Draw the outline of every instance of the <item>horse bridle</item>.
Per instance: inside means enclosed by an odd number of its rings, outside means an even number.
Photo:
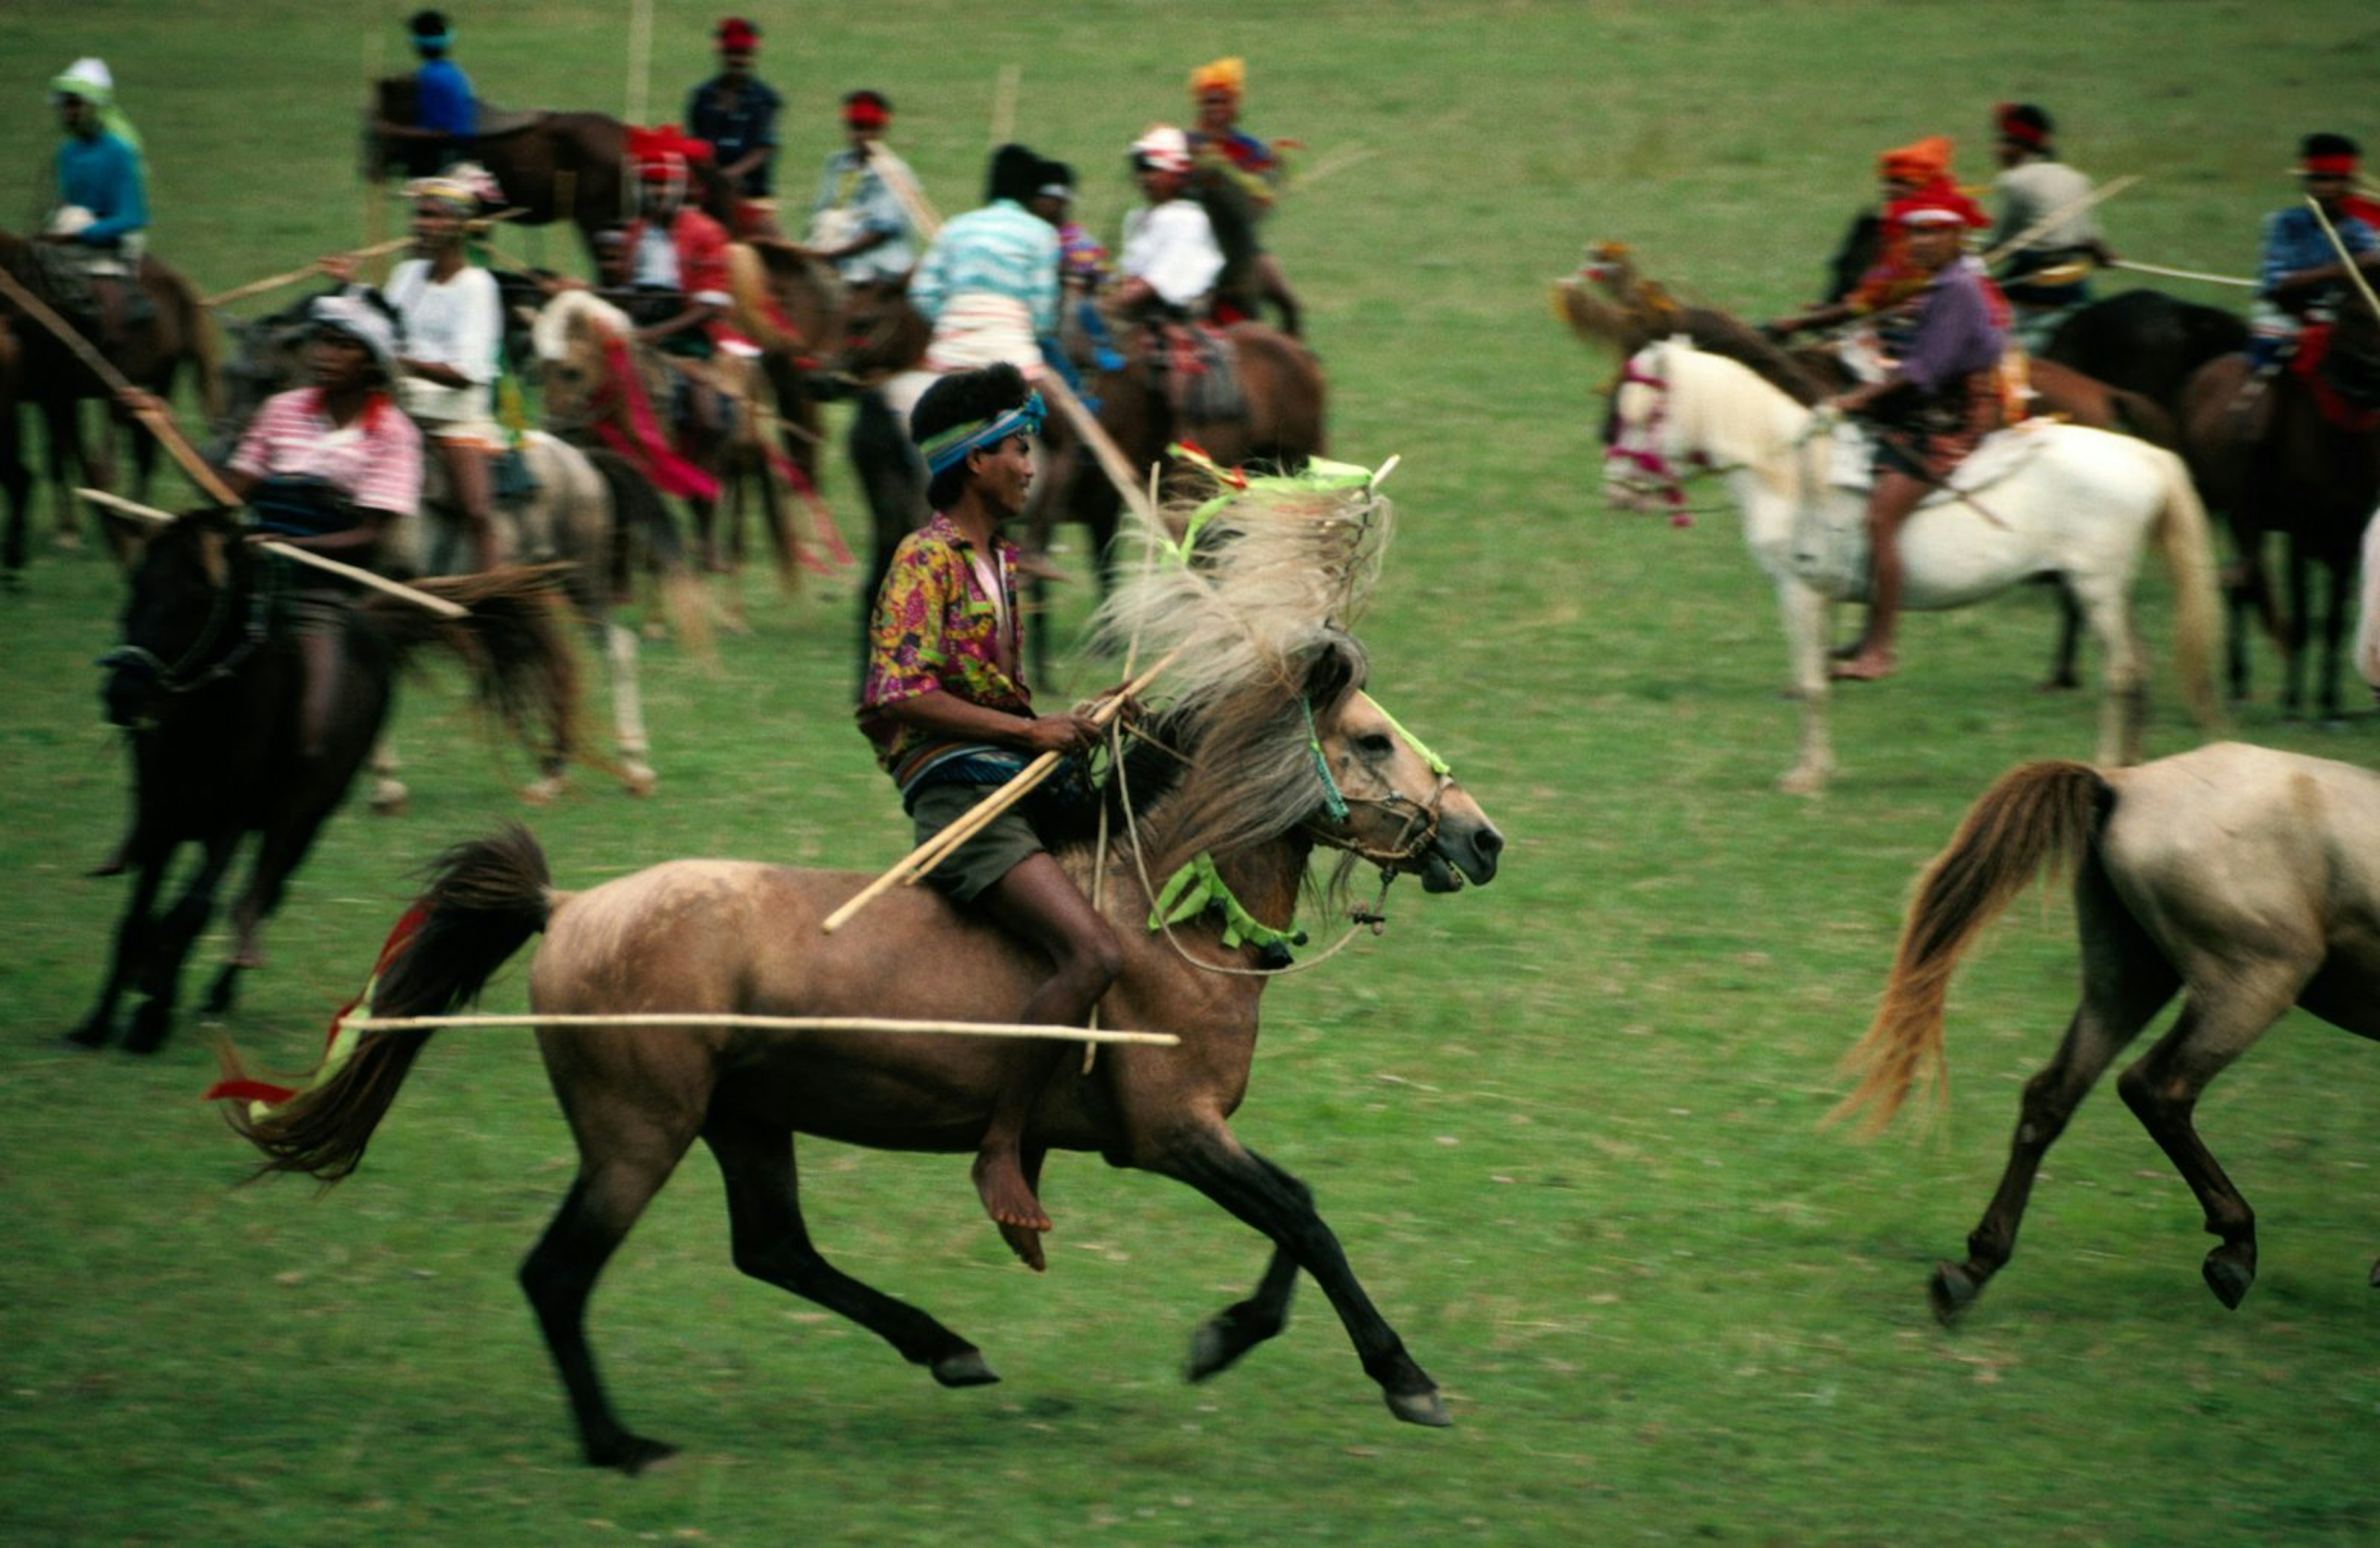
[[[1606,465],[1620,463],[1640,478],[1623,474],[1618,481],[1636,494],[1658,494],[1674,518],[1684,514],[1684,478],[1661,449],[1670,406],[1670,383],[1663,378],[1640,369],[1633,357],[1624,361],[1612,388],[1614,420],[1618,420],[1618,393],[1625,385],[1647,387],[1654,395],[1652,407],[1633,433],[1645,439],[1643,450],[1624,447],[1615,441],[1606,446]],[[1690,457],[1690,466],[1707,468],[1708,463],[1698,453]]]
[[[241,639],[220,658],[205,663],[229,625],[235,588],[226,584],[213,587],[208,616],[195,638],[171,663],[147,647],[126,641],[98,658],[94,665],[113,671],[135,666],[149,669],[152,687],[169,695],[177,696],[198,691],[231,676],[261,647],[267,634],[271,598],[267,587],[251,587],[249,591],[249,610]]]
[[[1380,866],[1385,874],[1392,874],[1398,865],[1411,863],[1436,843],[1441,821],[1444,799],[1454,782],[1451,769],[1433,762],[1434,784],[1426,800],[1416,800],[1389,782],[1383,795],[1350,797],[1342,790],[1319,747],[1309,700],[1305,707],[1314,765],[1324,790],[1324,807],[1331,826],[1308,818],[1305,829],[1320,843]],[[1385,847],[1366,842],[1344,830],[1356,805],[1408,813],[1394,842]]]

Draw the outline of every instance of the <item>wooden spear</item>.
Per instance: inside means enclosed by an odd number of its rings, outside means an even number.
[[[1056,769],[1063,756],[1055,752],[1040,754],[1020,772],[977,804],[969,812],[930,838],[825,919],[822,928],[831,934],[895,885],[912,885],[947,854],[1021,800]],[[1177,660],[1184,651],[1177,647],[1091,710],[1093,721],[1104,729],[1134,696]]]
[[[2126,175],[2100,186],[2085,195],[2052,212],[2008,240],[1994,247],[1982,256],[1981,260],[1985,267],[1993,265],[2056,227],[2070,217],[2088,210],[2139,182],[2140,175]]]
[[[212,308],[300,282],[319,272],[322,260],[304,267],[260,279],[202,299],[200,305]],[[412,236],[391,238],[338,256],[358,261],[382,257],[413,244]],[[475,238],[490,225],[518,217],[524,211],[513,207],[483,218],[475,218],[468,224]]]
[[[2317,200],[2311,196],[2305,196],[2305,202],[2314,214],[2353,286],[2358,290],[2376,319],[2380,319],[2380,296],[2376,296],[2355,257],[2350,253],[2331,221]]]
[[[371,572],[273,539],[258,545],[261,550],[366,586],[452,618],[469,617],[468,610],[453,601],[393,581]],[[91,488],[79,488],[75,493],[83,500],[154,526],[164,526],[179,519],[175,514],[146,506],[109,492]]]
[[[470,1014],[406,1017],[348,1017],[341,1025],[357,1032],[385,1032],[469,1027],[722,1027],[767,1030],[843,1032],[1017,1037],[1077,1042],[1174,1046],[1181,1041],[1176,1034],[1133,1031],[1114,1031],[1044,1023],[944,1022],[862,1017],[790,1017],[733,1013],[621,1013],[584,1014]]]
[[[1047,398],[1054,402],[1084,443],[1090,448],[1100,467],[1129,505],[1154,526],[1158,518],[1154,501],[1146,493],[1125,456],[1061,374],[1054,369],[1044,372],[1036,384]]]
[[[0,290],[67,345],[112,392],[120,395],[133,392],[132,384],[55,310],[5,271],[0,269]],[[241,503],[214,471],[186,441],[164,406],[151,400],[131,411],[147,426],[200,489],[223,504]]]

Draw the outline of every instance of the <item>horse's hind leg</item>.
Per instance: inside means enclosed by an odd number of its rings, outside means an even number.
[[[1985,1212],[1967,1240],[1968,1257],[1961,1264],[1938,1263],[1929,1285],[1929,1298],[1937,1317],[1947,1323],[1976,1298],[1987,1281],[2009,1261],[2040,1164],[2090,1089],[2119,1053],[2173,995],[2179,975],[2116,898],[2095,859],[2084,862],[2077,881],[2078,923],[2082,938],[2083,986],[2082,998],[2051,1062],[2026,1083],[2004,1174]]]
[[[173,908],[155,924],[150,938],[150,949],[135,986],[146,998],[135,1012],[122,1046],[128,1052],[146,1054],[157,1051],[169,1034],[181,980],[193,944],[213,912],[216,891],[236,853],[238,834],[220,834],[207,841],[199,869]]]
[[[1257,1345],[1278,1335],[1286,1326],[1290,1303],[1299,1268],[1295,1259],[1286,1251],[1277,1247],[1256,1290],[1249,1298],[1215,1314],[1195,1331],[1185,1370],[1187,1379],[1196,1383],[1220,1373]]]
[[[585,1306],[600,1273],[683,1153],[683,1142],[656,1166],[648,1155],[619,1156],[602,1161],[582,1157],[582,1168],[555,1217],[522,1265],[519,1276],[564,1384],[589,1463],[634,1474],[674,1455],[675,1447],[625,1429],[611,1408],[585,1336]]]
[[[1310,1192],[1300,1180],[1240,1144],[1230,1131],[1219,1128],[1185,1136],[1162,1153],[1134,1163],[1185,1181],[1273,1241],[1279,1252],[1256,1298],[1245,1306],[1284,1312],[1288,1287],[1276,1281],[1296,1267],[1311,1275],[1337,1310],[1366,1373],[1378,1382],[1393,1414],[1410,1422],[1440,1427],[1451,1422],[1434,1384],[1407,1352],[1399,1336],[1381,1315],[1356,1279],[1334,1234],[1316,1212]],[[1241,1351],[1260,1340],[1244,1336]],[[1209,1339],[1212,1322],[1200,1331],[1200,1340]],[[1194,1343],[1192,1371],[1196,1373],[1198,1352]],[[1214,1321],[1220,1322],[1241,1310],[1235,1307]],[[1231,1334],[1215,1335],[1227,1348]]]
[[[2209,1288],[2227,1308],[2237,1309],[2256,1276],[2254,1214],[2199,1138],[2192,1120],[2196,1101],[2207,1084],[2290,1007],[2321,956],[2318,944],[2308,958],[2269,957],[2246,964],[2224,963],[2217,990],[2194,983],[2176,1024],[2151,1050],[2119,1076],[2119,1089],[2127,1105],[2170,1160],[2204,1210],[2204,1229],[2221,1240],[2204,1261],[2203,1273]]]
[[[103,1047],[112,1032],[115,1013],[123,993],[150,948],[152,914],[173,851],[171,846],[152,854],[136,831],[133,889],[116,930],[108,970],[97,1004],[84,1021],[66,1036],[67,1041],[89,1048]]]
[[[702,1132],[719,1165],[725,1182],[735,1264],[740,1272],[808,1299],[879,1335],[909,1362],[925,1367],[944,1386],[978,1385],[998,1381],[978,1349],[922,1311],[886,1295],[832,1266],[815,1251],[799,1214],[797,1176],[788,1131],[738,1117],[715,1113]]]

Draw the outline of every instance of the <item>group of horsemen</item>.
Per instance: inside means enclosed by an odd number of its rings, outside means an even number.
[[[1001,532],[1025,507],[1044,408],[1034,380],[1072,367],[1058,342],[1061,307],[1106,292],[1101,315],[1137,320],[1179,338],[1184,324],[1248,318],[1260,294],[1295,332],[1296,302],[1276,264],[1246,237],[1281,187],[1276,150],[1235,127],[1245,67],[1225,58],[1193,73],[1194,127],[1156,125],[1132,142],[1129,163],[1146,203],[1127,215],[1116,257],[1070,217],[1072,171],[1014,144],[991,156],[987,202],[922,240],[914,179],[882,142],[892,104],[872,90],[842,99],[847,144],[828,159],[802,249],[852,285],[899,287],[933,326],[924,361],[882,386],[916,442],[932,518],[901,543],[877,599],[859,720],[923,842],[1040,753],[1083,754],[1102,732],[1086,710],[1037,713],[1026,683],[1017,549]],[[486,172],[460,157],[408,183],[413,252],[375,289],[342,257],[321,265],[340,288],[309,303],[310,383],[265,401],[220,472],[252,514],[254,538],[368,566],[396,523],[416,514],[432,457],[484,568],[516,557],[497,507],[492,469],[508,443],[495,409],[504,318],[497,282],[467,250],[471,224],[504,200]],[[776,97],[753,74],[759,29],[733,17],[715,29],[722,71],[691,96],[687,127],[629,131],[636,215],[595,242],[600,287],[632,303],[638,338],[674,354],[758,353],[733,323],[724,227],[694,206],[694,163],[707,161],[735,185],[751,217],[736,238],[774,237],[771,184]],[[1054,971],[1013,1020],[1080,1025],[1115,978],[1122,952],[1113,930],[1047,849],[1055,793],[997,817],[927,873],[929,883],[1044,949]],[[145,174],[103,63],[86,58],[52,82],[64,129],[52,252],[89,288],[85,320],[104,343],[140,320],[131,303],[147,220]],[[281,623],[303,666],[292,740],[300,757],[321,757],[340,695],[351,594],[342,582],[293,567],[279,573]],[[1063,1045],[1049,1043],[1001,1091],[974,1169],[983,1203],[1017,1255],[1038,1268],[1047,1221],[1019,1148],[1026,1118]],[[407,23],[418,54],[416,123],[376,126],[389,139],[462,150],[474,131],[475,98],[451,56],[452,28],[440,12],[420,12]],[[1250,293],[1235,298],[1209,204],[1232,211]],[[1083,782],[1061,778],[1048,788],[1083,799]],[[128,393],[130,408],[164,406]]]
[[[885,384],[925,464],[930,520],[902,541],[877,599],[858,720],[923,842],[1040,753],[1081,754],[1103,732],[1084,710],[1038,713],[1026,683],[1015,548],[1001,531],[1024,510],[1044,406],[1034,380],[1069,366],[1055,344],[1064,306],[1105,287],[1112,311],[1172,320],[1249,316],[1259,295],[1296,331],[1296,300],[1258,246],[1244,294],[1218,293],[1227,266],[1210,207],[1257,219],[1281,186],[1279,155],[1235,124],[1245,79],[1240,61],[1225,58],[1193,73],[1194,127],[1155,126],[1131,143],[1131,168],[1146,202],[1127,216],[1118,260],[1070,217],[1072,171],[1013,144],[992,155],[987,201],[922,242],[914,179],[882,142],[892,104],[872,90],[842,99],[846,144],[827,160],[802,248],[854,285],[900,285],[934,328],[922,367]],[[1778,334],[1858,319],[1869,323],[1884,370],[1834,401],[1879,429],[1869,519],[1875,570],[1868,630],[1835,668],[1852,680],[1891,672],[1900,524],[2010,409],[2004,369],[2011,334],[2087,300],[2089,266],[2115,260],[2088,209],[2089,181],[2057,159],[2049,116],[2036,107],[2004,103],[1994,118],[2006,267],[1998,283],[1967,250],[1967,235],[1993,224],[1950,177],[1950,141],[1935,138],[1879,157],[1881,204],[1855,224],[1826,301],[1769,326]],[[351,265],[325,263],[343,289],[313,301],[312,385],[271,398],[247,429],[225,472],[265,537],[363,562],[419,500],[425,454],[435,454],[485,565],[508,558],[489,467],[505,442],[492,405],[503,324],[496,282],[466,254],[467,225],[503,196],[465,163],[412,181],[414,252],[377,292],[354,284]],[[750,203],[753,236],[772,237],[776,95],[754,74],[759,29],[733,17],[714,30],[722,69],[690,97],[686,127],[631,134],[636,218],[596,244],[601,285],[635,298],[640,336],[679,353],[752,352],[731,320],[723,228],[691,203],[694,163],[708,160]],[[928,873],[938,889],[1044,949],[1053,968],[1015,1020],[1080,1025],[1111,983],[1123,956],[1112,927],[1048,851],[1049,807],[1026,804],[999,817]],[[137,138],[115,106],[104,65],[84,59],[52,83],[67,139],[58,156],[60,215],[47,234],[90,282],[103,334],[127,324],[119,301],[147,224]],[[2252,348],[2260,372],[2275,368],[2300,330],[2338,305],[2351,263],[2380,269],[2380,211],[2356,194],[2357,147],[2341,136],[2305,139],[2298,175],[2324,217],[2292,207],[2265,221]],[[982,1137],[974,1177],[985,1207],[1018,1256],[1038,1266],[1048,1228],[1019,1145],[1026,1118],[1063,1045],[1018,1061]],[[390,136],[461,147],[473,132],[473,100],[443,15],[423,11],[408,24],[420,57],[417,124],[380,126]],[[298,579],[288,619],[307,668],[297,735],[302,750],[318,748],[337,695],[343,594]]]

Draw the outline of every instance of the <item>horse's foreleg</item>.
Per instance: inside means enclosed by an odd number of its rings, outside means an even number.
[[[161,1046],[169,1034],[182,975],[195,940],[214,911],[215,896],[237,852],[237,833],[220,833],[206,840],[200,866],[179,899],[153,928],[135,987],[145,998],[135,1013],[122,1046],[129,1052],[150,1053]]]
[[[2057,587],[2060,620],[2058,639],[2056,647],[2050,673],[2041,685],[2045,692],[2068,691],[2080,686],[2076,667],[2080,638],[2084,621],[2082,610],[2063,577],[2058,577]]]
[[[2287,567],[2288,614],[2282,630],[2283,671],[2282,711],[2285,719],[2298,719],[2303,714],[2307,648],[2311,636],[2309,558],[2301,540],[2293,534],[2289,542]]]
[[[2173,995],[2179,977],[2116,898],[2096,861],[2088,861],[2077,877],[2077,912],[2083,953],[2083,995],[2052,1061],[2026,1083],[2004,1174],[1989,1204],[1968,1240],[1964,1262],[1937,1264],[1928,1288],[1936,1316],[1947,1323],[1976,1298],[1985,1285],[2011,1257],[2019,1228],[2040,1165],[2086,1094],[2112,1061]]]
[[[2204,1229],[2221,1240],[2204,1260],[2203,1274],[2209,1288],[2227,1308],[2236,1309],[2252,1284],[2256,1271],[2254,1215],[2196,1133],[2192,1120],[2195,1103],[2208,1083],[2292,1006],[2323,953],[2317,940],[2301,956],[2268,957],[2226,975],[2216,991],[2193,986],[2177,1022],[2150,1051],[2119,1076],[2119,1090],[2131,1110],[2167,1155],[2204,1210]]]
[[[1221,1128],[1192,1137],[1139,1165],[1182,1179],[1271,1240],[1279,1252],[1266,1282],[1296,1267],[1311,1275],[1338,1312],[1366,1373],[1378,1382],[1393,1414],[1409,1422],[1436,1426],[1451,1423],[1435,1385],[1405,1350],[1401,1338],[1377,1310],[1348,1265],[1338,1240],[1317,1213],[1308,1189],[1298,1179],[1245,1147]],[[1261,1310],[1266,1300],[1262,1286],[1252,1304]],[[1213,1323],[1200,1332],[1199,1342],[1208,1341]],[[1198,1349],[1194,1342],[1192,1372],[1197,1373]],[[1273,1298],[1285,1311],[1286,1288]],[[1242,1349],[1259,1340],[1248,1336]]]
[[[998,1380],[975,1347],[918,1309],[887,1295],[830,1265],[814,1249],[799,1212],[797,1173],[788,1130],[714,1113],[702,1132],[725,1179],[735,1265],[742,1273],[808,1299],[876,1334],[909,1362],[925,1367],[939,1384],[951,1387],[986,1385]]]
[[[175,847],[170,845],[154,853],[137,830],[127,847],[132,855],[133,889],[118,924],[108,969],[98,1001],[85,1020],[67,1036],[68,1041],[88,1047],[103,1046],[112,1032],[115,1010],[124,992],[149,949],[153,908]]]
[[[1821,792],[1835,766],[1826,716],[1828,689],[1827,634],[1830,606],[1825,596],[1789,574],[1777,580],[1780,615],[1788,646],[1792,692],[1799,705],[1799,745],[1795,764],[1778,780],[1779,789],[1792,794],[1812,795]]]
[[[2325,722],[2338,722],[2342,717],[2339,695],[2339,679],[2346,637],[2350,589],[2357,562],[2354,553],[2335,554],[2325,568],[2328,584],[2321,662],[2318,666],[2321,714]]]

